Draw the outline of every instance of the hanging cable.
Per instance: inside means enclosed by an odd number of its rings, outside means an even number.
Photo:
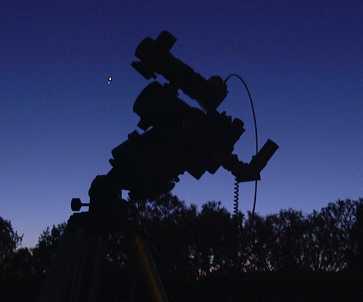
[[[248,95],[249,100],[253,118],[254,129],[255,139],[255,155],[257,155],[258,151],[258,132],[256,115],[254,106],[254,102],[250,91],[248,86],[246,82],[240,75],[232,73],[232,74],[228,75],[224,81],[226,83],[228,82],[230,78],[234,77],[238,79],[243,85]],[[239,184],[237,178],[235,179],[234,190],[234,198],[233,211],[235,216],[239,215],[238,214],[239,202]],[[258,181],[256,180],[254,184],[254,195],[253,200],[252,217],[252,221],[253,221],[255,213],[257,199],[257,195]]]

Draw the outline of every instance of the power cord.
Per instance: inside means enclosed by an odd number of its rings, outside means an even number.
[[[255,155],[257,155],[259,147],[258,146],[258,132],[256,115],[254,106],[254,102],[249,88],[246,82],[240,75],[233,73],[232,73],[225,78],[224,82],[226,85],[228,81],[233,77],[239,80],[243,85],[248,95],[249,100],[252,113],[254,126],[255,142]],[[235,179],[234,190],[234,200],[233,209],[235,217],[237,217],[238,213],[239,203],[239,184],[237,180],[238,179]],[[254,184],[254,195],[253,199],[252,218],[252,222],[254,219],[255,211],[256,207],[257,197],[258,181],[256,180]]]

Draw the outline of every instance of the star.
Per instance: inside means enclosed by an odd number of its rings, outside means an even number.
[[[112,81],[112,76],[111,75],[107,77],[107,84],[110,85]]]

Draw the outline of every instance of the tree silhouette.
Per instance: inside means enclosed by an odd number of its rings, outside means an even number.
[[[145,233],[151,244],[151,248],[162,275],[172,278],[177,276],[184,279],[195,280],[217,273],[244,272],[326,272],[343,271],[360,263],[362,250],[363,200],[340,200],[308,215],[292,209],[282,210],[278,213],[265,216],[256,214],[253,220],[250,212],[246,218],[240,213],[239,220],[241,228],[236,223],[236,219],[218,202],[206,202],[199,211],[195,205],[189,205],[170,194],[166,194],[155,200],[149,200],[138,204],[139,215],[143,223]],[[45,274],[55,256],[58,244],[66,225],[62,224],[47,229],[42,233],[36,246],[32,251],[34,265],[38,274]],[[124,234],[114,234],[109,237],[107,258],[112,264],[124,265],[127,261]]]
[[[351,249],[348,253],[348,270],[355,272],[363,272],[363,199],[359,199],[355,213],[356,218],[353,225],[351,229],[351,237],[350,235],[351,243]]]
[[[356,214],[359,202],[350,200],[339,200],[334,203],[329,203],[327,207],[322,208],[319,212],[315,211],[308,217],[310,227],[310,231],[307,235],[307,243],[305,256],[306,262],[313,271],[319,271],[332,272],[341,271],[347,268],[349,255],[352,250],[352,240],[351,242],[352,229],[357,219]]]
[[[34,270],[38,275],[43,277],[49,270],[55,258],[59,244],[65,229],[67,223],[62,223],[57,225],[53,225],[52,228],[47,227],[41,234],[36,245],[32,250]]]
[[[0,279],[6,278],[6,275],[10,273],[10,269],[11,269],[10,265],[16,249],[22,241],[22,236],[15,231],[14,231],[10,221],[4,219],[0,216]]]
[[[244,295],[252,298],[259,294],[261,299],[268,297],[267,293],[259,292],[256,286],[259,282],[252,273],[260,272],[289,273],[285,276],[292,276],[296,273],[307,274],[314,273],[315,278],[332,278],[325,273],[333,272],[362,273],[363,265],[363,199],[355,200],[339,200],[307,215],[292,209],[282,210],[277,213],[264,216],[256,214],[253,220],[250,212],[245,216],[240,213],[235,217],[224,208],[220,202],[210,201],[198,208],[194,205],[188,205],[175,196],[166,193],[158,199],[141,202],[130,200],[136,204],[143,227],[159,271],[172,299],[178,301],[191,295],[203,297],[205,291],[209,293],[212,300],[219,296],[212,294],[218,291],[236,292],[226,282],[234,278],[238,284],[246,283]],[[40,290],[40,281],[46,277],[56,256],[61,239],[66,227],[65,223],[48,228],[42,232],[34,249],[18,248],[22,238],[14,231],[9,221],[1,219],[1,278],[14,287],[24,289],[18,292],[11,291],[13,296],[26,293],[30,301]],[[127,244],[123,230],[108,236],[105,258],[105,276],[100,279],[110,288],[116,288],[122,283],[126,289],[131,283],[128,268]],[[277,293],[274,300],[283,302],[285,298]],[[216,281],[220,287],[217,291]]]

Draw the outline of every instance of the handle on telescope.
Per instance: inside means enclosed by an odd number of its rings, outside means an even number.
[[[79,198],[72,198],[71,203],[71,207],[72,211],[76,212],[80,211],[81,207],[84,206],[88,207],[89,205],[89,203],[82,203],[81,199]]]
[[[255,168],[259,173],[262,171],[279,147],[275,142],[269,139],[258,152],[257,155],[253,156],[251,161],[249,165]]]
[[[248,164],[243,162],[239,160],[237,155],[233,155],[227,160],[223,163],[223,167],[230,172],[237,178],[238,182],[245,182],[257,180],[260,180],[260,172],[262,171],[279,147],[276,143],[269,139],[259,151],[256,155],[252,157],[252,160]]]

